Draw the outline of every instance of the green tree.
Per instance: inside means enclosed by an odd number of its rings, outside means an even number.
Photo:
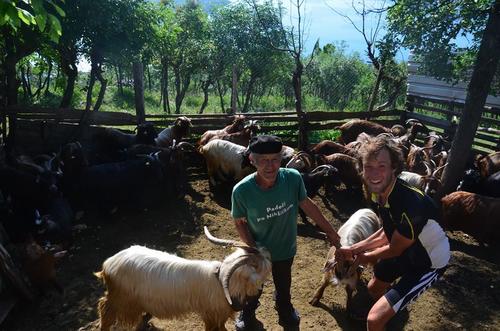
[[[174,76],[175,94],[175,113],[178,114],[187,91],[190,85],[193,74],[199,70],[203,57],[199,55],[206,51],[209,34],[208,18],[201,6],[194,1],[189,1],[183,6],[177,7],[175,18],[178,28],[171,54],[168,57],[169,63],[173,70]]]
[[[327,44],[321,49],[317,48],[314,58],[305,74],[304,87],[305,92],[320,98],[325,101],[328,106],[332,108],[343,109],[348,108],[360,95],[356,93],[359,91],[358,85],[362,83],[366,85],[368,82],[373,86],[372,72],[371,68],[366,64],[362,60],[357,53],[350,55],[345,54],[345,47],[343,44],[336,46],[332,44]],[[363,79],[366,77],[370,79]]]
[[[15,32],[23,26],[28,26],[35,27],[40,33],[48,35],[50,39],[56,42],[61,35],[62,31],[60,23],[60,17],[65,17],[65,11],[61,8],[61,4],[59,1],[37,0],[28,1],[8,0],[4,0],[0,2],[0,26],[1,27],[7,26]]]
[[[107,84],[107,80],[104,76],[105,63],[119,62],[126,58],[130,62],[140,60],[141,52],[149,37],[153,35],[152,21],[154,14],[148,11],[144,5],[144,0],[103,0],[99,1],[81,0],[80,7],[82,11],[84,31],[82,40],[85,54],[90,60],[91,66],[85,109],[90,110],[92,103],[92,91],[97,79],[100,83],[100,89],[93,110],[98,110],[102,104]]]
[[[175,19],[175,13],[173,8],[169,2],[162,1],[161,3],[155,5],[156,7],[153,25],[153,37],[150,43],[145,45],[151,54],[152,58],[159,62],[160,70],[160,100],[164,112],[170,113],[169,96],[169,75],[170,57],[174,52],[173,50],[175,46],[178,33],[180,32],[180,28]]]
[[[273,35],[267,34],[268,39],[275,49],[286,53],[293,59],[294,67],[291,78],[295,99],[295,107],[299,120],[299,132],[298,143],[299,149],[304,149],[308,146],[305,126],[306,124],[302,98],[302,78],[306,65],[304,65],[304,39],[306,24],[304,24],[305,8],[305,0],[295,0],[290,2],[294,12],[290,16],[290,26],[285,26],[284,16],[285,10],[280,0],[275,7],[273,0],[267,1],[259,10],[256,0],[250,0],[257,14],[264,31],[276,31],[272,26],[277,26],[279,31],[278,35]],[[263,15],[263,12],[271,12],[271,15]],[[315,48],[319,45],[317,41]],[[271,20],[266,19],[271,17]]]
[[[473,60],[472,73],[469,80],[468,89],[464,107],[458,128],[453,141],[447,166],[444,171],[442,189],[436,194],[436,200],[450,192],[456,187],[465,167],[466,159],[465,155],[470,153],[474,136],[478,126],[487,96],[491,90],[491,86],[500,58],[500,0],[434,1],[429,0],[401,0],[389,9],[388,16],[390,32],[403,37],[401,39],[402,44],[414,50],[415,54],[420,58],[425,68],[438,77],[468,77],[464,74],[470,67]],[[458,45],[456,41],[459,36],[470,36],[472,43],[470,47],[465,48]]]
[[[231,6],[224,7],[215,12],[211,21],[215,51],[213,60],[214,76],[220,79],[230,80],[232,66],[236,65],[238,82],[242,102],[239,102],[242,112],[247,112],[251,105],[251,101],[259,89],[268,81],[273,80],[274,71],[286,63],[286,55],[272,47],[267,36],[272,35],[277,36],[280,32],[277,25],[269,25],[273,30],[264,31],[261,20],[277,22],[277,16],[265,17],[265,15],[274,15],[273,11],[266,11],[257,5],[260,16],[260,21],[251,6],[243,3],[238,3]]]
[[[41,44],[50,40],[57,41],[61,33],[61,27],[58,17],[64,16],[64,12],[58,5],[58,1],[2,1],[0,4],[0,38],[0,105],[15,105],[18,101],[18,91],[19,83],[16,77],[16,66],[20,60],[36,51]]]

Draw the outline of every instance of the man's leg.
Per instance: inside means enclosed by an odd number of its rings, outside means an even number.
[[[367,330],[382,330],[388,321],[397,313],[402,310],[431,286],[443,275],[445,268],[440,269],[425,269],[419,270],[415,269],[410,271],[403,275],[399,281],[377,301],[368,314],[367,325]],[[378,284],[375,279],[375,288],[380,289],[384,284]],[[377,293],[376,289],[373,293]]]
[[[293,262],[293,257],[292,259],[281,261],[274,261],[272,265],[272,270],[273,280],[276,291],[276,308],[279,314],[280,324],[291,325],[298,325],[300,321],[300,317],[291,304],[291,296],[290,292],[291,284],[291,270]]]
[[[372,278],[369,282],[367,286],[368,291],[371,297],[376,301],[380,299],[385,293],[388,288],[390,287],[391,283],[385,282],[379,279],[378,279],[374,274]]]
[[[370,310],[367,319],[367,330],[372,331],[383,330],[388,321],[395,315],[395,312],[385,296],[382,296],[373,306]]]

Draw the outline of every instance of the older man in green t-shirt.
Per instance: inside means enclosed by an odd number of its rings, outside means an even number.
[[[250,161],[256,168],[256,172],[244,178],[234,187],[232,195],[232,208],[231,213],[241,240],[250,246],[262,246],[267,248],[271,254],[273,280],[275,285],[276,301],[276,307],[279,317],[279,324],[285,327],[298,326],[300,322],[299,313],[292,307],[290,294],[291,280],[291,269],[296,251],[297,221],[297,215],[299,207],[325,232],[331,244],[339,247],[339,236],[323,215],[315,203],[307,196],[302,178],[299,172],[293,169],[280,168],[282,143],[278,136],[262,135],[252,138],[249,145]],[[258,306],[258,296],[245,306],[236,321],[236,330],[252,330],[257,323],[255,311]]]

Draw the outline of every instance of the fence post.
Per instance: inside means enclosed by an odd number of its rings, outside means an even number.
[[[135,96],[135,103],[137,122],[142,124],[145,120],[145,114],[144,95],[143,72],[143,66],[141,62],[134,62],[133,65],[134,88]]]
[[[308,145],[308,131],[307,133],[308,125],[307,115],[306,113],[302,111],[302,112],[298,113],[298,123],[299,127],[298,142],[298,149],[301,151],[306,150]]]

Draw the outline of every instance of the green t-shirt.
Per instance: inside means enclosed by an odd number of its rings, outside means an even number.
[[[271,254],[272,261],[286,260],[295,256],[296,252],[297,222],[298,204],[307,197],[303,181],[299,172],[294,169],[279,168],[275,185],[270,190],[263,190],[257,184],[255,179],[256,173],[249,175],[240,181],[233,189],[231,214],[233,218],[246,218],[250,232],[258,245],[267,248]]]

